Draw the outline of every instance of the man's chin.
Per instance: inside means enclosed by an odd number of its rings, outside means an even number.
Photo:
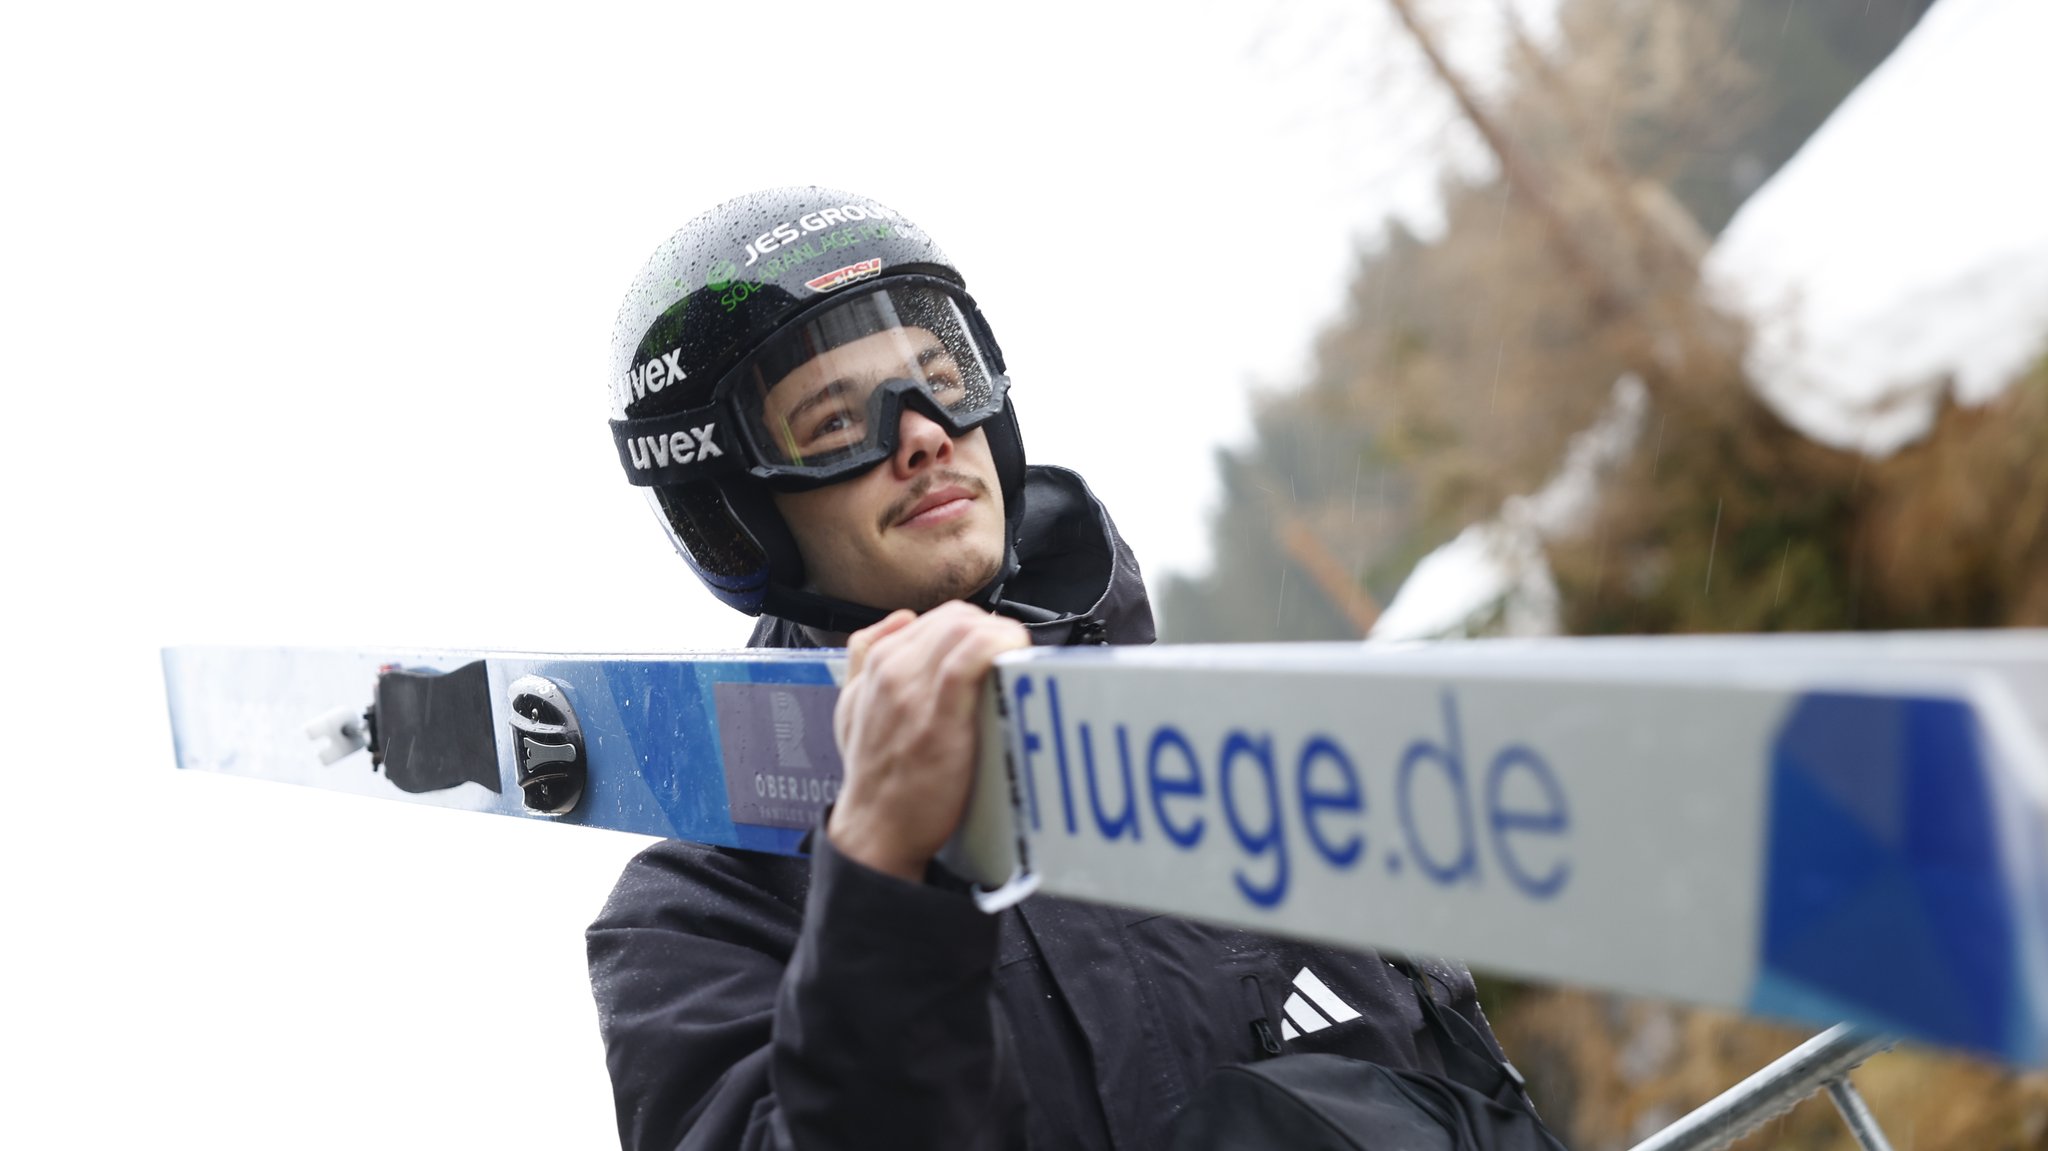
[[[941,561],[930,582],[910,606],[916,611],[923,612],[952,600],[968,599],[988,586],[1000,573],[1003,557],[998,553],[993,555],[965,555],[948,557]]]

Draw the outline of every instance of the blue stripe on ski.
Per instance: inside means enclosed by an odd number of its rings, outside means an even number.
[[[529,661],[501,659],[507,681],[521,674],[543,674],[564,687],[583,724],[592,768],[591,787],[576,810],[559,821],[783,854],[795,854],[807,830],[735,823],[727,799],[715,700],[719,683],[752,683],[832,686],[831,673],[823,659],[672,662],[647,660]]]
[[[2030,1006],[2020,977],[2014,897],[2002,859],[1988,740],[1966,702],[1944,699],[1818,693],[1802,696],[1781,726],[1772,749],[1760,971],[1750,1004],[1757,1012],[1807,1018],[1850,1017],[1876,1027],[2024,1061],[2033,1055]]]

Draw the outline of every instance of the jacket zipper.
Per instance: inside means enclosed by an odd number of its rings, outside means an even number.
[[[1252,1014],[1249,1025],[1254,1045],[1254,1060],[1274,1057],[1283,1053],[1281,1045],[1270,1024],[1257,974],[1247,974],[1241,977],[1241,986]]]

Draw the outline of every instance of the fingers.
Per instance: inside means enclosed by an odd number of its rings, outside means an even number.
[[[977,734],[974,717],[980,687],[998,654],[1030,644],[1023,625],[956,601],[916,617],[900,612],[849,639],[849,675],[840,693],[833,723],[847,774],[826,831],[838,849],[867,866],[914,881],[958,825],[972,781]]]
[[[1012,619],[986,615],[940,656],[936,679],[940,708],[948,711],[971,710],[976,702],[976,692],[989,673],[997,656],[1006,651],[1030,647],[1031,640],[1023,625]]]
[[[887,669],[890,678],[913,682],[921,695],[937,691],[944,683],[961,678],[977,683],[999,652],[1030,644],[1028,635],[1017,621],[991,615],[977,607],[954,600],[935,608],[906,625],[873,639],[864,657],[862,670],[879,678]]]
[[[929,708],[945,715],[972,706],[973,693],[1000,652],[1030,646],[1029,634],[1020,623],[955,600],[919,616],[902,610],[849,638],[849,670],[835,713],[835,733],[846,742],[855,713],[876,706],[901,719]]]
[[[869,652],[877,641],[899,632],[920,617],[906,609],[898,609],[875,624],[855,632],[848,638],[848,679],[858,676],[863,668]]]

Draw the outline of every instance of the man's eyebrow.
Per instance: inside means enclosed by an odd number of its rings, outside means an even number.
[[[781,417],[785,425],[792,425],[799,421],[804,414],[828,400],[843,394],[851,387],[851,381],[845,377],[839,377],[826,383],[807,396]]]
[[[852,385],[852,379],[842,376],[827,382],[812,392],[781,417],[785,424],[794,426],[807,412],[830,399],[844,394]],[[927,346],[919,352],[915,360],[915,366],[921,370],[940,358],[952,359],[951,351],[942,343]]]

